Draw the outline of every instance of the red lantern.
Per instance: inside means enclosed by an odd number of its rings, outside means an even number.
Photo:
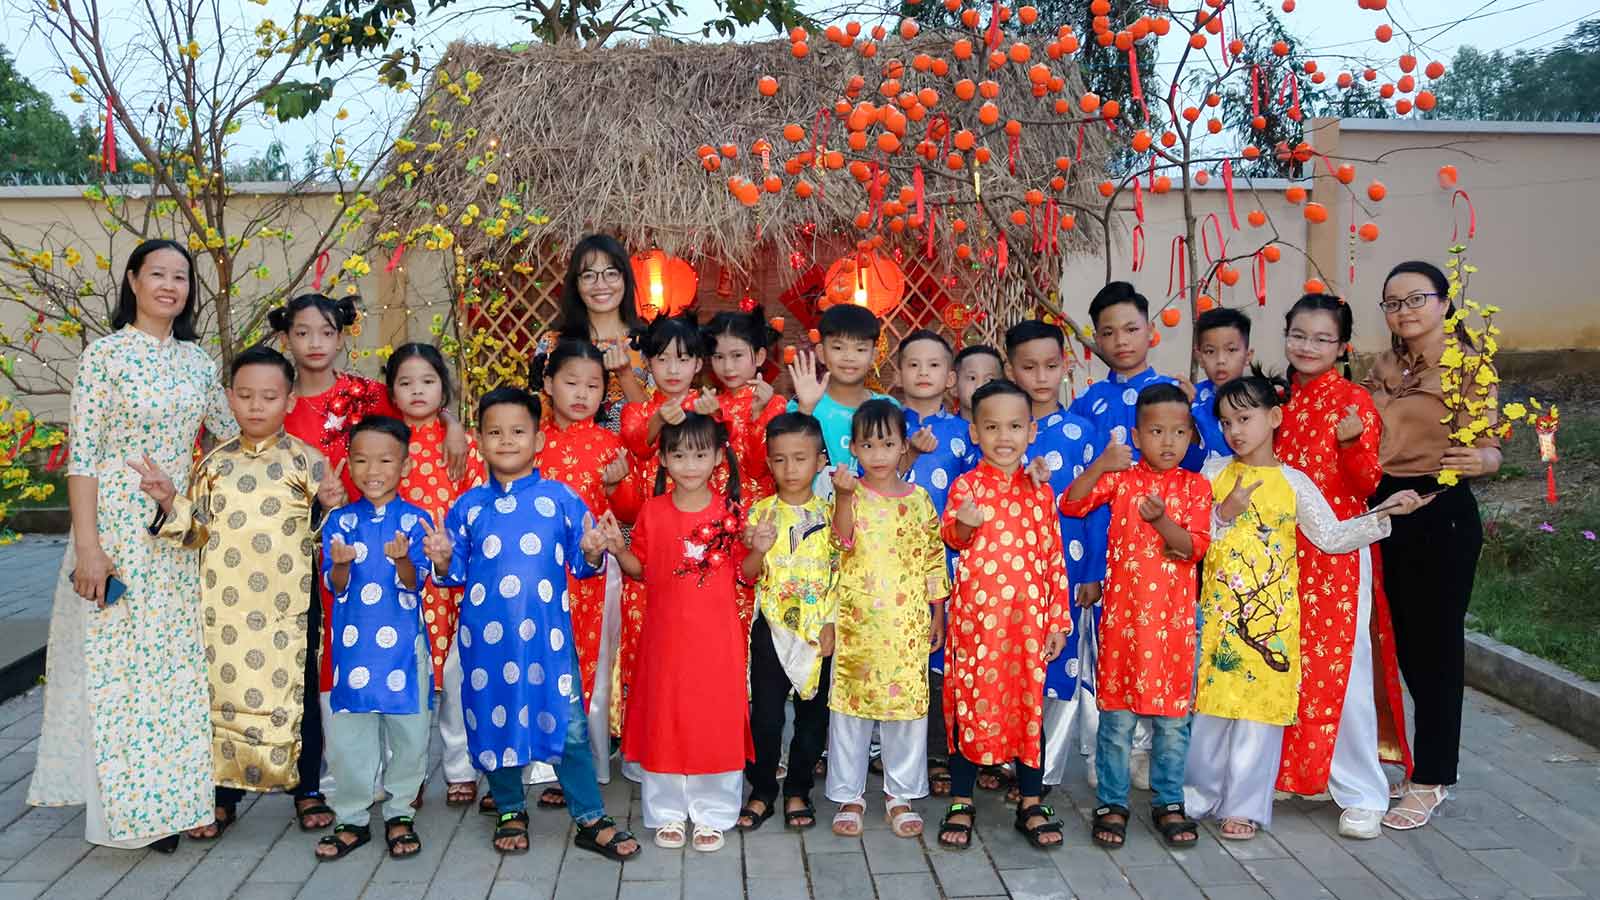
[[[636,303],[639,314],[648,321],[661,314],[675,315],[687,309],[694,301],[698,285],[698,277],[694,268],[686,261],[656,249],[632,256],[631,261],[636,287]]]
[[[905,284],[904,274],[894,260],[875,251],[866,251],[849,254],[836,261],[828,270],[825,277],[826,290],[818,305],[821,310],[844,302],[864,306],[881,318],[886,317],[898,307],[903,297]]]

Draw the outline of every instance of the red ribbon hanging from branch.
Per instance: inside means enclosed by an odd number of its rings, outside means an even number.
[[[1233,230],[1238,231],[1242,228],[1236,213],[1233,170],[1230,159],[1223,161],[1221,168],[1221,176],[1225,191],[1226,204]]]
[[[1000,24],[1001,12],[1001,5],[1000,0],[995,0],[991,9],[991,16],[988,24],[985,41],[986,46],[989,50],[993,50],[999,45],[1001,38]]]
[[[108,90],[106,100],[106,106],[104,130],[101,152],[101,168],[104,173],[114,173],[118,172],[115,132],[114,107],[114,95]]]
[[[1085,140],[1085,125],[1080,123],[1077,130],[1076,143],[1073,159],[1074,163],[1081,161]]]
[[[868,193],[871,221],[875,224],[880,223],[882,219],[882,202],[884,193],[882,185],[878,177],[879,165],[876,161],[869,164],[870,170]]]
[[[312,287],[314,291],[321,291],[323,278],[329,265],[329,253],[323,250],[316,259],[314,269],[314,276],[312,282]]]
[[[1145,221],[1145,211],[1144,207],[1143,194],[1139,180],[1135,177],[1133,180],[1133,204],[1137,222],[1142,225]]]
[[[1143,113],[1143,117],[1146,122],[1151,118],[1145,100],[1141,82],[1136,48],[1130,46],[1127,52],[1131,91],[1132,96],[1139,104]]]
[[[1140,271],[1143,266],[1145,254],[1145,236],[1143,224],[1136,224],[1132,230],[1132,249],[1131,270],[1136,273]]]
[[[1015,135],[1008,135],[1008,170],[1011,175],[1015,176],[1016,172],[1016,163],[1017,159],[1020,154],[1020,142],[1021,138],[1020,133]]]
[[[1296,73],[1292,69],[1287,72],[1278,92],[1276,100],[1277,105],[1282,105],[1286,94],[1292,94],[1291,109],[1299,107],[1300,97]]]
[[[1208,264],[1226,257],[1226,243],[1220,223],[1220,218],[1214,213],[1210,213],[1204,219],[1201,226],[1202,248]],[[1208,224],[1212,227],[1218,239],[1219,246],[1215,257],[1209,245],[1209,236],[1205,229]]]
[[[400,243],[394,250],[385,268],[386,273],[395,271],[399,265],[406,248],[406,244]]]
[[[1166,294],[1169,298],[1175,295],[1173,277],[1176,271],[1178,292],[1186,289],[1186,239],[1182,234],[1174,237],[1171,243],[1169,255],[1169,279]]]
[[[923,170],[920,164],[914,167],[912,175],[912,181],[915,199],[915,209],[917,217],[925,220],[925,178]]]
[[[821,168],[824,164],[821,156],[826,146],[827,137],[831,124],[830,110],[826,107],[820,107],[814,120],[812,132],[813,151],[817,156],[815,163],[817,167]]]
[[[1476,224],[1476,217],[1475,208],[1467,193],[1463,190],[1458,189],[1452,194],[1451,203],[1453,215],[1457,199],[1464,201],[1468,210],[1468,224],[1466,236],[1469,240],[1475,236]],[[1459,231],[1459,223],[1453,222],[1451,241],[1453,245],[1458,239]]]
[[[1225,68],[1231,66],[1229,54],[1228,43],[1225,32],[1225,22],[1221,17],[1223,12],[1219,8],[1215,14],[1217,16],[1219,26],[1217,34],[1219,41],[1219,48],[1222,61]]]
[[[927,218],[924,220],[925,236],[924,254],[927,259],[932,259],[934,255],[935,226],[938,210],[936,206],[931,206],[928,210]]]
[[[1251,96],[1251,105],[1252,117],[1259,116],[1261,112],[1261,80],[1262,76],[1260,66],[1253,64],[1250,68]]]
[[[1265,307],[1267,300],[1267,262],[1262,252],[1258,250],[1254,255],[1252,269],[1252,284],[1259,307]]]

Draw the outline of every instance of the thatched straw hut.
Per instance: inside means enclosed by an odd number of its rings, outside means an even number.
[[[593,50],[535,45],[513,49],[457,43],[447,50],[435,88],[405,129],[417,146],[440,140],[440,121],[449,123],[444,142],[478,165],[445,162],[409,187],[398,181],[376,196],[382,219],[404,236],[437,224],[436,205],[445,201],[457,263],[501,256],[505,301],[462,317],[474,328],[495,330],[509,347],[526,348],[553,319],[567,250],[578,237],[596,231],[611,232],[637,253],[655,246],[691,261],[701,277],[697,305],[703,310],[736,305],[747,294],[790,321],[790,338],[803,336],[825,268],[863,236],[852,222],[867,206],[866,191],[847,171],[807,166],[803,175],[817,190],[804,201],[787,188],[747,209],[727,188],[730,172],[759,182],[765,170],[749,149],[760,138],[774,147],[769,166],[778,174],[794,151],[814,146],[818,123],[829,118],[849,75],[880,63],[837,51],[795,60],[787,42],[706,44],[659,41]],[[1055,287],[1060,253],[1085,248],[1090,235],[1062,231],[1056,257],[1037,266],[1026,236],[1011,235],[1011,277],[996,279],[993,264],[956,263],[945,216],[930,253],[920,231],[888,236],[884,247],[906,271],[906,299],[886,324],[889,344],[917,326],[949,330],[940,315],[954,300],[990,313],[963,336],[977,340],[1034,308],[1034,300]],[[1008,212],[1021,202],[1024,185],[1007,173],[1007,138],[998,132],[987,140],[998,159],[984,168],[982,196],[988,209],[981,218],[971,203],[970,175],[927,164],[928,203],[963,197],[975,231],[998,234]],[[542,221],[529,220],[526,239],[517,243],[449,220],[469,202],[492,210],[510,188],[519,192],[520,204],[543,211]],[[1057,125],[1021,142],[1017,163],[1022,174],[1046,172],[1073,146],[1046,146],[1072,127]],[[713,174],[700,165],[698,146],[737,145],[740,155]],[[1030,88],[1024,67],[1009,66],[992,74],[1009,96],[1027,97]],[[948,53],[948,40],[927,36],[884,49],[908,57],[912,52]],[[1078,169],[1098,170],[1104,151],[1103,128],[1091,128]],[[1061,194],[1064,209],[1092,188],[1094,179],[1084,174]],[[764,73],[778,76],[783,88],[773,97],[759,96],[755,82]],[[786,123],[803,125],[807,138],[798,147],[782,137]],[[445,88],[474,81],[469,103]],[[491,148],[497,180],[486,182],[484,153]],[[1082,92],[1075,71],[1070,71],[1064,97]],[[827,145],[843,149],[843,126],[837,126]],[[896,160],[893,165],[909,172],[912,160]]]

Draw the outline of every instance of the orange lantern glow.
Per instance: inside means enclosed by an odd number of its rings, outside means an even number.
[[[695,299],[698,283],[698,276],[693,266],[683,259],[669,255],[658,248],[632,256],[631,261],[636,287],[635,301],[639,314],[648,321],[661,314],[676,315],[689,307]]]
[[[866,307],[880,318],[886,317],[898,307],[903,297],[905,284],[904,274],[894,260],[873,251],[845,255],[830,266],[825,277],[826,289],[818,307],[824,309],[838,304],[849,303]]]

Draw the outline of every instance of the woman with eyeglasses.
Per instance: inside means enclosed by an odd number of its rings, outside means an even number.
[[[1298,589],[1301,608],[1300,637],[1302,674],[1296,721],[1285,729],[1277,789],[1302,796],[1329,795],[1341,808],[1339,834],[1356,839],[1377,839],[1389,801],[1389,787],[1379,759],[1409,763],[1397,662],[1387,599],[1376,583],[1377,557],[1367,546],[1350,553],[1326,554],[1301,536],[1298,541]],[[1347,361],[1353,322],[1352,310],[1343,299],[1324,294],[1306,294],[1286,314],[1285,344],[1293,387],[1274,446],[1281,461],[1307,474],[1341,520],[1362,515],[1383,474],[1380,464],[1381,420],[1370,394],[1339,371],[1340,361]]]
[[[1383,570],[1384,589],[1391,600],[1398,660],[1414,704],[1414,767],[1409,779],[1392,795],[1401,801],[1384,817],[1383,825],[1402,831],[1426,826],[1457,779],[1464,683],[1464,621],[1484,535],[1470,480],[1494,474],[1502,464],[1498,438],[1486,433],[1468,448],[1452,441],[1450,433],[1467,424],[1467,413],[1452,416],[1441,381],[1446,319],[1454,311],[1445,274],[1428,262],[1410,261],[1396,265],[1385,280],[1380,306],[1392,335],[1391,349],[1380,354],[1366,383],[1383,422],[1379,458],[1383,473],[1373,502],[1380,502],[1404,488],[1423,494],[1439,491],[1430,504],[1411,516],[1395,518],[1392,535],[1381,542],[1382,555],[1392,563]],[[1457,472],[1462,480],[1441,490],[1437,477],[1443,469]],[[1473,353],[1473,341],[1458,329],[1462,352]]]
[[[607,372],[616,375],[609,382],[599,418],[600,423],[613,432],[619,431],[622,402],[642,402],[647,399],[646,386],[648,377],[642,358],[629,345],[631,335],[645,326],[636,306],[636,287],[628,252],[618,240],[603,233],[586,236],[573,247],[564,279],[559,317],[551,331],[540,340],[535,354],[548,354],[559,340],[576,340],[593,343],[603,353]]]

